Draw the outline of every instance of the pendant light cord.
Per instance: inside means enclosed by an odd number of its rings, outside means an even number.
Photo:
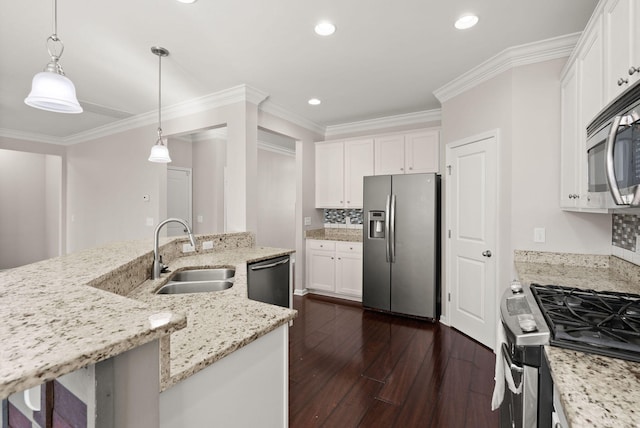
[[[57,39],[57,0],[54,0],[53,20],[53,34],[54,40]]]
[[[162,86],[161,85],[161,75],[162,77],[161,69],[162,55],[158,55],[159,61],[159,76],[158,83],[159,81],[158,102],[159,106],[158,111],[158,135],[161,140],[162,135],[161,120],[161,99],[162,101],[161,90]]]

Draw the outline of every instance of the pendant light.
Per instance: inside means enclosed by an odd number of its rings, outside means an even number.
[[[152,147],[150,156],[148,160],[152,162],[163,163],[167,163],[171,162],[168,149],[166,145],[166,140],[163,140],[161,124],[161,63],[162,57],[165,57],[169,55],[169,51],[162,47],[152,47],[151,52],[159,57],[159,88],[158,92],[159,96],[158,118],[158,130],[157,128],[158,137],[156,144]]]
[[[24,100],[26,104],[32,107],[48,111],[63,113],[81,113],[83,110],[76,97],[75,87],[70,79],[66,77],[59,60],[64,50],[63,42],[57,37],[57,0],[54,1],[53,34],[47,38],[46,44],[51,60],[47,65],[44,71],[36,74],[32,81],[32,88],[27,98]]]

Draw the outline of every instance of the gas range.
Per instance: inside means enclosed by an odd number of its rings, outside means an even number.
[[[549,343],[556,346],[623,359],[640,362],[640,295],[612,292],[605,292],[553,285],[530,284],[530,289],[551,332]]]

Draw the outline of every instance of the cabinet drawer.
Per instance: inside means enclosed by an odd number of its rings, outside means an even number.
[[[308,244],[310,249],[320,250],[333,251],[335,250],[336,245],[335,241],[317,240],[308,240]]]
[[[356,242],[336,242],[336,251],[341,252],[361,254],[362,252],[362,243]]]

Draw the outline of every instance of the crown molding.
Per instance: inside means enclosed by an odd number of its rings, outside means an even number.
[[[266,113],[271,114],[285,120],[321,135],[324,135],[326,128],[297,114],[291,112],[267,99],[265,102],[260,105],[260,110]]]
[[[268,98],[268,94],[250,86],[243,84],[207,95],[162,108],[163,119],[169,120],[240,102],[249,102],[258,105]],[[156,123],[157,119],[157,111],[139,114],[133,117],[118,121],[64,138],[64,144],[71,145],[80,143],[136,128]]]
[[[441,121],[441,109],[434,109],[404,114],[391,116],[336,125],[331,125],[326,127],[325,138],[330,138],[339,135],[356,132],[364,132],[399,126],[416,125],[424,125],[426,122]]]
[[[442,103],[512,68],[570,56],[581,34],[578,32],[557,37],[513,47],[506,49],[450,82],[434,91],[435,97]]]
[[[257,147],[260,149],[280,154],[290,156],[295,156],[295,151],[285,147],[279,146],[269,143],[261,141],[257,141]]]
[[[65,145],[65,138],[52,136],[41,134],[36,133],[19,131],[5,128],[0,128],[0,137],[13,139],[43,143],[59,145]]]

